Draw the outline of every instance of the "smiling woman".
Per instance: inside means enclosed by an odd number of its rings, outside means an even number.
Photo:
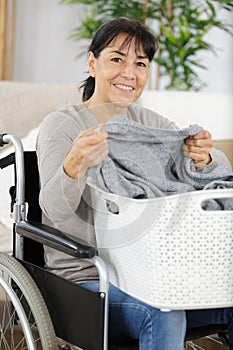
[[[69,232],[92,245],[96,246],[96,239],[92,204],[87,179],[88,171],[95,170],[95,166],[108,165],[107,155],[109,154],[110,140],[104,124],[112,119],[114,115],[120,114],[137,124],[138,130],[149,127],[177,134],[176,125],[158,114],[140,107],[134,104],[142,93],[148,78],[149,65],[158,47],[155,37],[139,22],[123,18],[119,18],[104,25],[96,32],[89,49],[88,58],[89,76],[83,85],[83,103],[78,105],[67,105],[46,117],[42,123],[37,142],[37,150],[41,189],[40,195],[43,223],[53,226],[65,232]],[[233,309],[221,309],[204,311],[193,320],[192,313],[184,310],[164,312],[124,293],[124,292],[110,284],[109,299],[109,337],[114,340],[139,339],[140,350],[162,350],[167,349],[182,350],[186,328],[186,316],[193,327],[217,322],[231,324]],[[81,284],[87,289],[98,290],[98,275],[96,269],[88,261],[79,260],[58,252],[47,247],[45,250],[46,266],[55,273]],[[202,167],[207,174],[219,163],[228,167],[226,159],[221,153],[211,149],[212,143],[210,132],[204,131],[186,140],[185,156],[192,159],[196,169]],[[139,141],[127,128],[126,132],[132,142]],[[161,174],[156,177],[156,171],[150,169],[150,175],[160,180]],[[125,155],[121,144],[119,144],[120,157]],[[147,162],[145,154],[139,155]],[[124,165],[130,160],[126,157]],[[180,153],[182,161],[184,156]]]

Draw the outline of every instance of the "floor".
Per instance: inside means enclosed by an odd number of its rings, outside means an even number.
[[[15,332],[14,335],[14,341],[12,344],[10,340],[11,339],[10,335],[7,335],[6,338],[7,342],[8,340],[8,345],[4,346],[4,345],[0,347],[0,350],[8,350],[8,347],[6,346],[9,346],[9,350],[21,349],[26,350],[27,348],[27,346],[25,342],[22,343],[21,339],[21,333],[17,334],[17,332]],[[37,350],[43,350],[40,344],[37,344],[36,349]],[[13,344],[15,345],[12,345]]]
[[[223,345],[216,339],[215,340],[211,340],[207,338],[204,339],[196,340],[196,341],[192,343],[195,344],[195,347],[190,345],[185,347],[185,350],[221,350],[225,350]]]

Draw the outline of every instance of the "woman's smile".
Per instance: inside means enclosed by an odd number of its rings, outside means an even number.
[[[122,84],[113,84],[115,87],[121,90],[128,91],[126,92],[130,92],[134,90],[135,90],[133,86]]]

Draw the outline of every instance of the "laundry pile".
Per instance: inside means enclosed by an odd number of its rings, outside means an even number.
[[[108,133],[109,155],[102,164],[94,168],[90,168],[88,175],[95,179],[96,185],[105,191],[130,198],[141,199],[148,199],[171,195],[190,191],[223,188],[233,188],[233,174],[226,166],[212,162],[208,165],[202,168],[196,169],[193,161],[189,158],[184,156],[182,150],[182,146],[187,138],[198,133],[203,129],[199,126],[195,125],[179,130],[159,129],[145,126],[130,120],[123,116],[117,115],[106,124],[105,129]],[[204,205],[204,209],[209,210],[223,209],[228,210],[233,209],[233,197],[219,200],[208,200]],[[117,209],[112,208],[113,212]]]

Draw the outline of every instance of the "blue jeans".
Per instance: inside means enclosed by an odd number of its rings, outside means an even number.
[[[128,295],[111,284],[109,290],[109,338],[115,340],[139,339],[140,350],[164,350],[168,349],[179,350],[183,350],[183,346],[186,329],[186,326],[191,327],[195,327],[213,324],[228,324],[233,323],[233,308],[187,311],[177,311],[163,312],[158,309],[148,305]],[[99,291],[99,283],[96,281],[91,281],[80,284],[93,291]]]

